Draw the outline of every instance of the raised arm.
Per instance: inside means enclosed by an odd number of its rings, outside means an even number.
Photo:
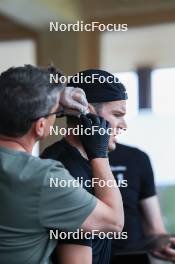
[[[91,129],[93,126],[97,128],[96,132],[90,135],[86,135],[84,132],[84,135],[80,137],[84,148],[91,163],[93,175],[93,178],[95,178],[96,182],[94,186],[95,195],[98,199],[96,207],[91,214],[85,221],[82,226],[85,230],[90,230],[94,229],[106,231],[113,231],[117,232],[122,231],[124,223],[124,219],[123,206],[122,200],[120,192],[118,188],[115,184],[115,180],[110,167],[108,159],[108,151],[109,135],[107,132],[102,135],[99,131],[102,127],[106,131],[109,126],[108,122],[102,118],[92,114],[88,114],[87,116],[81,116],[81,123],[84,129]],[[101,182],[105,183],[105,187],[101,187]]]

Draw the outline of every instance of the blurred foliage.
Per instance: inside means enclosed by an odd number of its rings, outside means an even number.
[[[171,233],[175,233],[175,186],[160,186],[162,187],[157,187],[157,190],[159,198],[161,208],[164,221],[166,227],[168,232]]]

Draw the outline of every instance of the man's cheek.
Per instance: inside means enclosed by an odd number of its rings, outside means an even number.
[[[112,126],[111,129],[111,133],[113,137],[117,134],[117,127],[116,126]]]
[[[116,136],[115,135],[111,135],[109,140],[109,144],[115,144],[116,142]]]

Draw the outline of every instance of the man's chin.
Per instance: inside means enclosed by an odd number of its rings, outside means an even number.
[[[115,150],[116,148],[116,144],[118,143],[110,143],[108,147],[108,151],[111,152]]]

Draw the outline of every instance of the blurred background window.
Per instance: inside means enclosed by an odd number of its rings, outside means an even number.
[[[152,111],[157,115],[162,117],[166,117],[171,118],[169,117],[175,118],[175,104],[174,106],[175,98],[175,68],[168,68],[164,69],[156,69],[152,71]]]
[[[11,41],[4,41],[0,42],[0,56],[1,60],[0,69],[1,72],[5,70],[10,67],[16,66],[20,66],[26,64],[36,64],[36,49],[35,42],[32,40],[15,40]]]
[[[138,102],[138,78],[137,73],[133,71],[134,72],[126,72],[114,73],[115,76],[119,78],[119,79],[125,86],[126,87],[129,100],[127,100],[127,114],[126,119],[128,119],[132,118],[137,115],[139,110],[138,107],[139,107]]]

